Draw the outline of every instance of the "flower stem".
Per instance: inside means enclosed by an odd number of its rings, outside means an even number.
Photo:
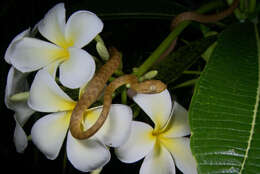
[[[92,170],[90,174],[100,174],[102,170],[102,168],[100,168],[93,171]]]
[[[253,13],[255,10],[256,4],[256,0],[250,0],[249,3],[249,13]]]
[[[139,77],[143,75],[156,61],[166,50],[170,45],[177,37],[191,22],[189,21],[185,21],[176,26],[175,28],[164,40],[154,51],[145,61],[138,69],[138,71],[134,73],[137,77]],[[195,11],[199,13],[204,13],[216,8],[223,6],[223,2],[218,0],[214,1],[213,1],[205,5],[204,5],[197,10]]]
[[[124,89],[121,94],[121,103],[123,104],[127,104],[127,88],[124,88]]]
[[[176,89],[177,88],[185,87],[193,85],[198,81],[198,78],[194,79],[192,79],[187,81],[175,86],[174,88]]]
[[[182,72],[184,73],[182,74],[189,74],[196,75],[200,75],[202,73],[199,71],[195,71],[187,70]]]
[[[66,150],[65,150],[63,158],[62,172],[62,174],[66,174],[67,162],[67,157]]]

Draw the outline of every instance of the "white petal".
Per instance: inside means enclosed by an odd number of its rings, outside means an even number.
[[[5,56],[4,57],[6,62],[10,64],[12,62],[10,61],[11,57],[10,59],[11,55],[10,56],[12,48],[12,47],[15,42],[18,41],[24,37],[29,36],[30,32],[30,28],[23,31],[23,32],[19,34],[12,40],[7,49],[5,53]]]
[[[57,68],[61,62],[61,60],[56,60],[58,61],[55,61],[46,66],[44,69],[50,73],[53,79],[55,79],[56,75]]]
[[[47,65],[56,60],[60,59],[64,59],[68,56],[68,52],[65,50],[53,44],[37,39],[26,37],[14,43],[13,46],[10,59],[14,67],[21,71],[22,72],[28,72],[36,70],[41,68]]]
[[[77,48],[70,48],[69,51],[70,56],[68,60],[64,61],[60,66],[60,80],[63,85],[68,87],[71,88],[78,88],[86,83],[93,77],[95,70],[95,63],[91,55],[90,55],[85,51],[81,49]]]
[[[94,170],[103,167],[110,159],[110,153],[106,146],[99,141],[94,139],[78,140],[73,137],[72,136],[70,132],[68,134],[67,141],[67,145],[66,147],[67,151],[67,155],[69,160],[75,168],[83,172],[86,172]]]
[[[24,102],[18,102],[17,105],[16,105],[14,110],[16,115],[16,118],[20,125],[23,126],[35,111],[30,108],[27,103],[27,101],[22,101]]]
[[[43,21],[42,19],[38,25],[39,32],[47,39],[52,42],[60,46],[61,46],[65,43],[66,43],[64,35],[65,23],[65,12],[64,3],[60,3],[56,5],[45,14]]]
[[[168,137],[181,137],[186,136],[190,134],[190,128],[188,118],[188,113],[186,109],[176,102],[174,102],[173,110],[171,114],[171,118],[167,125],[166,129],[164,131],[163,136]]]
[[[153,148],[154,144],[156,140],[156,137],[152,135],[153,130],[152,127],[147,124],[141,122],[135,121],[133,121],[131,126],[131,130],[130,135],[126,142],[118,148],[115,149],[115,152],[118,158],[122,161],[126,163],[132,163],[137,161],[141,159],[149,153]]]
[[[174,162],[171,155],[167,150],[167,149],[162,146],[158,145],[156,145],[152,152],[148,154],[145,158],[143,162],[140,170],[140,174],[175,174],[175,167]]]
[[[62,91],[48,72],[44,70],[40,70],[36,75],[34,80],[31,86],[30,93],[28,101],[29,106],[35,110],[43,112],[54,112],[72,110],[75,106],[76,102],[71,99],[67,94]]]
[[[162,139],[163,143],[165,146],[171,153],[174,159],[175,163],[179,170],[183,172],[185,174],[197,174],[196,163],[196,162],[192,155],[190,147],[190,142],[189,138],[184,137],[182,138],[176,138]]]
[[[26,78],[28,74],[26,74],[22,73],[15,69],[16,68],[11,67],[8,73],[7,82],[5,92],[5,103],[8,108],[13,110],[15,111],[16,119],[22,127],[25,123],[34,112],[28,105],[27,102],[27,100],[15,101],[10,100],[10,97],[15,94],[21,92],[28,90],[28,84]]]
[[[22,127],[18,121],[17,122],[16,118],[15,119],[16,123],[16,126],[14,132],[14,142],[16,149],[17,152],[19,153],[23,153],[26,148],[28,144],[28,141],[27,136],[24,131]],[[14,117],[17,117],[15,115],[14,115]]]
[[[57,112],[59,113],[55,113],[47,115],[43,117],[36,121],[32,128],[31,132],[32,140],[33,142],[42,153],[49,159],[54,159],[57,157],[62,145],[68,129],[70,120],[71,112]]]
[[[74,43],[73,47],[81,48],[88,44],[90,41],[94,39],[96,35],[102,31],[103,27],[103,23],[94,13],[87,11],[77,11],[71,15],[67,22],[65,32],[66,40]]]
[[[155,124],[155,129],[161,129],[166,123],[170,117],[170,115],[172,107],[172,102],[171,97],[167,89],[162,92],[157,94],[137,94],[137,95],[133,97],[133,99],[143,110],[153,121]]]
[[[102,127],[98,131],[94,136],[101,140],[102,141],[107,145],[113,147],[117,147],[126,141],[130,133],[131,124],[132,120],[132,112],[131,108],[125,105],[117,104],[112,104],[107,119]],[[101,112],[103,107],[96,107],[98,108],[93,108],[87,111],[85,115],[85,127],[88,128],[95,123]]]

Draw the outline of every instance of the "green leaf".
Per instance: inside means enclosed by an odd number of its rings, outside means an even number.
[[[191,148],[198,165],[198,172],[210,174],[221,173],[251,174],[260,173],[260,114],[259,110],[260,92],[260,49],[259,36],[257,28],[253,23],[245,23],[233,25],[222,33],[218,39],[218,43],[196,86],[190,107],[189,113],[189,117],[191,128]]]
[[[203,59],[204,59],[207,63],[209,59],[217,44],[217,42],[215,42],[201,55]]]
[[[158,75],[155,77],[157,78],[168,84],[173,82],[180,77],[185,70],[186,70],[194,63],[198,60],[203,52],[215,41],[217,37],[215,36],[209,36],[211,37],[204,38],[200,40],[196,41],[193,42],[186,46],[184,46],[175,51],[166,57],[165,56],[164,60],[159,63],[152,68],[158,71]]]

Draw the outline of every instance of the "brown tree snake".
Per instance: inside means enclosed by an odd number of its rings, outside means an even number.
[[[111,48],[110,53],[111,57],[107,63],[103,65],[88,84],[83,94],[76,105],[72,113],[70,123],[70,131],[73,137],[80,139],[85,139],[90,137],[96,133],[100,129],[104,123],[108,115],[112,101],[112,95],[115,90],[119,87],[126,84],[130,84],[131,89],[138,93],[158,93],[166,89],[166,85],[158,80],[149,80],[139,83],[137,77],[131,74],[122,76],[114,80],[105,88],[104,97],[104,101],[102,111],[96,122],[88,129],[84,132],[82,123],[85,111],[94,103],[103,90],[106,83],[110,77],[116,70],[119,66],[121,62],[121,55],[116,48]],[[205,15],[199,14],[195,12],[185,12],[178,15],[172,22],[171,27],[173,28],[183,21],[190,20],[201,22],[215,22],[231,14],[237,6],[240,0],[235,0],[229,8],[217,14],[209,15]],[[176,41],[176,39],[169,48],[165,52],[162,56],[164,56],[174,48]]]

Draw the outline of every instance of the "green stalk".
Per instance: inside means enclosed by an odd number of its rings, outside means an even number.
[[[250,0],[249,3],[249,13],[253,13],[255,10],[256,4],[256,0]]]
[[[187,74],[196,75],[200,75],[202,73],[199,71],[195,71],[187,70],[182,72],[184,73],[182,74]]]
[[[62,174],[66,174],[67,162],[67,157],[66,150],[65,150],[63,158],[62,172]]]
[[[92,170],[90,174],[100,174],[103,168],[102,167],[97,169],[93,171]]]
[[[245,11],[245,0],[240,0],[240,4],[238,5],[240,5],[239,9],[243,12]]]
[[[194,79],[192,79],[184,82],[175,86],[174,88],[176,89],[177,88],[185,87],[193,85],[198,81],[198,78]]]
[[[164,40],[155,50],[145,61],[138,69],[138,71],[134,73],[137,77],[141,77],[155,62],[164,52],[177,37],[191,22],[189,21],[184,21],[177,26]],[[197,10],[195,11],[199,13],[204,13],[212,10],[221,6],[223,6],[223,2],[218,0],[214,1],[213,1],[205,5],[204,5]]]
[[[123,104],[127,104],[127,88],[124,88],[124,89],[121,94],[121,103]]]

